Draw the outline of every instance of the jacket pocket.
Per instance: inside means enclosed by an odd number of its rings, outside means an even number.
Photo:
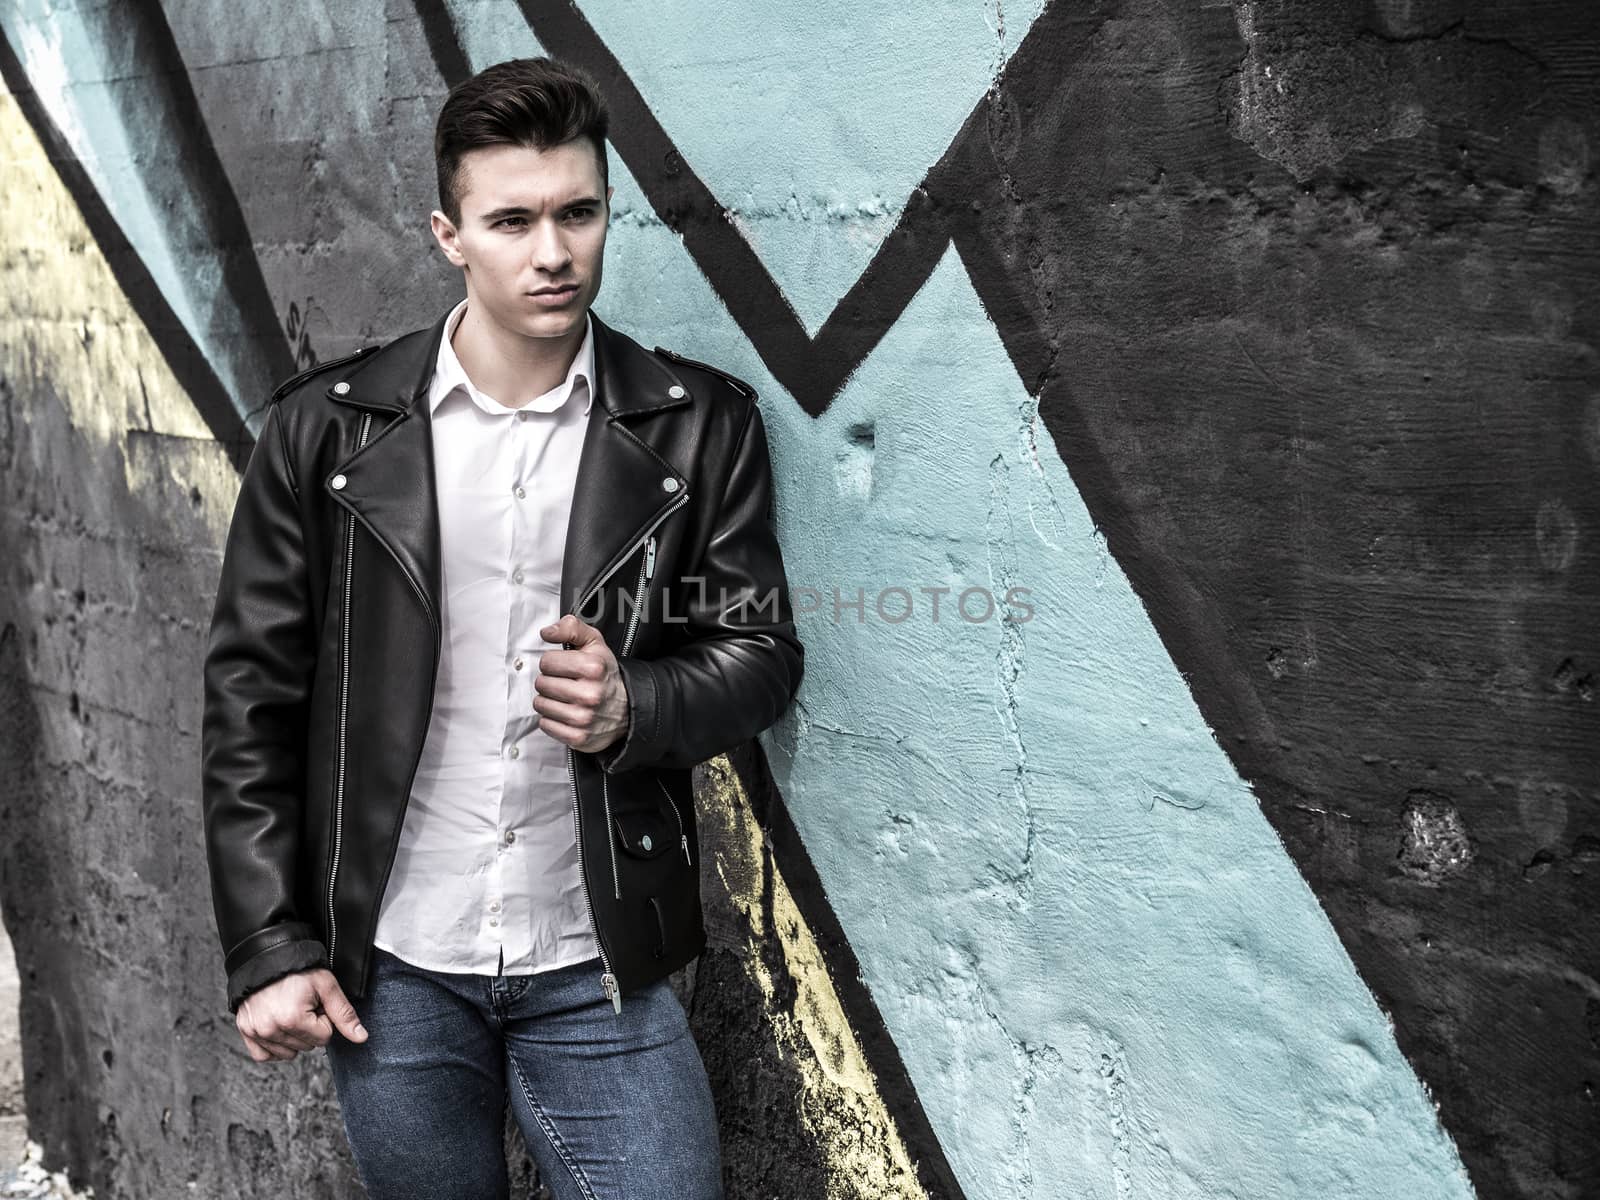
[[[618,867],[617,879],[619,898],[640,898],[684,886],[684,878],[692,866],[686,828],[677,803],[653,771],[638,771],[617,778],[626,780],[620,794],[612,794],[609,821],[613,851]]]
[[[676,846],[677,839],[674,822],[670,811],[664,813],[657,810],[614,813],[613,820],[614,835],[620,848],[627,854],[638,859],[656,859]]]

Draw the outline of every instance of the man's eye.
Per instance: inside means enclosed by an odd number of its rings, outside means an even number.
[[[495,222],[494,227],[498,228],[505,227],[507,228],[519,226],[524,223],[524,218],[515,216],[511,217],[505,217]]]
[[[586,220],[594,214],[595,210],[591,207],[582,207],[569,210],[568,215],[569,217],[580,220]]]

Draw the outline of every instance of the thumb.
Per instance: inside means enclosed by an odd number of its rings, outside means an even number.
[[[584,622],[577,616],[569,613],[563,616],[556,622],[540,630],[541,637],[548,642],[567,644],[576,649],[582,649],[598,640],[603,643],[603,636],[597,628]]]
[[[315,985],[317,995],[324,1013],[338,1031],[352,1042],[364,1042],[368,1036],[367,1031],[360,1021],[356,1012],[334,977],[331,973],[319,977]]]

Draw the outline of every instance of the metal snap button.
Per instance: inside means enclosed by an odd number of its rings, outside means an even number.
[[[333,392],[338,395],[344,395],[348,393],[350,389],[348,382],[340,381],[333,385]]]
[[[668,388],[668,394],[670,398],[677,399],[683,398],[686,394],[685,389],[680,385],[674,384]]]
[[[335,490],[343,490],[347,483],[347,477],[343,474],[336,474],[330,482],[330,486]]]
[[[652,840],[648,834],[640,836],[640,845],[643,850],[649,851],[652,847]]]
[[[669,493],[675,492],[679,486],[679,482],[673,477],[670,476],[663,478],[661,484],[662,489]]]

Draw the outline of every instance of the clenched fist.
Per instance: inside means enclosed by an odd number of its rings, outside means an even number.
[[[236,1025],[252,1058],[258,1062],[291,1060],[300,1052],[327,1044],[335,1030],[352,1042],[363,1042],[369,1036],[331,971],[323,967],[287,975],[248,995],[236,1013]]]
[[[598,629],[569,613],[539,632],[545,641],[571,645],[573,649],[551,650],[540,655],[531,707],[540,714],[539,728],[556,740],[584,752],[598,752],[626,735],[629,723],[628,697],[615,657]]]

